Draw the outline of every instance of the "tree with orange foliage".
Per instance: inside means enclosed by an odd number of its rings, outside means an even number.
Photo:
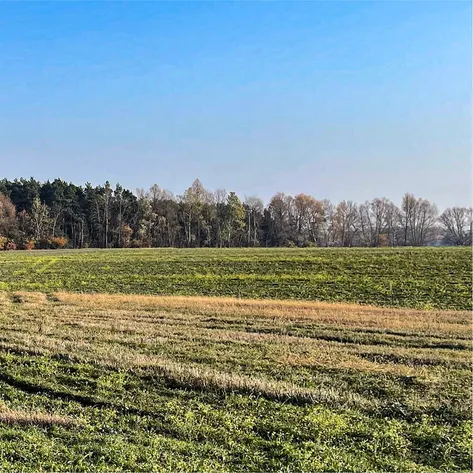
[[[16,213],[16,209],[10,198],[0,192],[0,234],[1,236],[13,238],[15,235],[17,227]]]
[[[121,237],[124,249],[125,248],[129,248],[131,245],[132,238],[133,232],[132,228],[127,224],[124,224],[121,228]]]

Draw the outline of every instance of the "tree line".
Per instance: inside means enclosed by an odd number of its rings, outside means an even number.
[[[472,245],[473,209],[460,207],[448,208],[440,216],[435,204],[406,192],[398,206],[386,198],[377,198],[360,204],[345,200],[336,204],[304,194],[293,196],[277,192],[266,206],[259,197],[247,197],[242,201],[236,193],[223,190],[208,191],[198,179],[181,195],[176,196],[155,184],[148,190],[139,189],[134,193],[117,184],[113,189],[109,182],[94,187],[90,183],[80,186],[57,179],[45,182],[22,178],[11,181],[6,179],[0,180],[0,249],[69,248],[186,247],[305,247],[311,246],[330,247],[354,247],[449,245]]]

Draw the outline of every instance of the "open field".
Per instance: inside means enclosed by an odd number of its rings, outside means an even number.
[[[472,405],[471,334],[471,249],[409,249],[139,250],[14,252],[0,253],[0,470],[5,471],[389,471],[469,471],[471,466]]]
[[[471,464],[471,317],[468,311],[422,311],[300,301],[280,301],[60,293],[0,292],[0,469],[4,471],[58,470],[63,471],[294,471],[469,471]]]
[[[26,290],[46,292],[61,291],[108,293],[226,296],[249,298],[314,300],[361,303],[382,306],[472,310],[471,273],[472,269],[471,248],[447,248],[341,249],[170,249],[0,252],[0,289],[11,291]]]

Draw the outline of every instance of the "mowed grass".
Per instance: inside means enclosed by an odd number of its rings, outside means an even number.
[[[402,249],[358,249],[112,250],[12,252],[0,253],[0,471],[469,471],[471,466],[472,405],[471,336],[471,249]]]
[[[419,310],[304,301],[248,300],[233,298],[16,292],[0,292],[0,471],[283,471],[470,471],[471,458],[471,314],[467,311]]]
[[[427,309],[449,309],[472,310],[471,285],[472,260],[470,248],[442,248],[322,249],[178,249],[45,251],[23,252],[0,252],[0,289],[9,291],[26,290],[47,292],[66,291],[93,293],[109,293],[208,296],[230,296],[244,298],[315,300]]]

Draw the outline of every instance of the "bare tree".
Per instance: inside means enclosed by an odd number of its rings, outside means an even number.
[[[359,212],[360,210],[360,229],[363,245],[375,247],[380,246],[381,240],[381,235],[385,235],[385,237],[389,242],[389,232],[392,226],[392,219],[393,203],[385,198],[375,198],[373,201],[360,205]]]
[[[445,241],[450,244],[457,245],[472,245],[473,209],[469,208],[453,207],[455,208],[449,208],[444,211],[439,218],[440,221],[445,230]]]
[[[226,202],[228,194],[226,190],[224,189],[218,189],[214,191],[213,195],[213,199],[214,203],[219,204],[223,204]]]
[[[321,200],[322,212],[322,219],[320,227],[320,234],[319,243],[325,246],[333,246],[335,243],[335,232],[336,228],[335,217],[335,208],[332,202],[327,199]]]
[[[154,212],[158,212],[159,207],[162,201],[169,200],[173,200],[174,198],[173,194],[169,191],[162,188],[158,185],[154,184],[149,190],[146,195],[152,206]],[[200,185],[200,180],[199,183]]]
[[[418,209],[417,224],[414,229],[414,239],[416,246],[421,246],[428,242],[432,235],[438,220],[438,211],[436,205],[424,199],[418,199]]]
[[[338,204],[336,208],[334,222],[337,241],[340,246],[347,247],[353,246],[355,242],[355,238],[359,232],[359,211],[356,203],[349,201],[343,201]]]
[[[247,242],[248,246],[256,246],[258,242],[257,235],[259,223],[261,219],[263,213],[264,207],[263,201],[257,197],[251,196],[245,198],[245,203],[247,216],[246,220],[247,232]]]
[[[400,223],[402,227],[404,245],[420,246],[424,245],[436,226],[438,212],[436,206],[428,201],[421,198],[416,199],[414,195],[406,193],[403,198],[400,215]]]
[[[404,246],[412,244],[412,227],[415,226],[415,220],[417,201],[414,195],[407,193],[403,196],[401,207],[401,211],[399,215],[399,222],[402,228],[402,242]]]

